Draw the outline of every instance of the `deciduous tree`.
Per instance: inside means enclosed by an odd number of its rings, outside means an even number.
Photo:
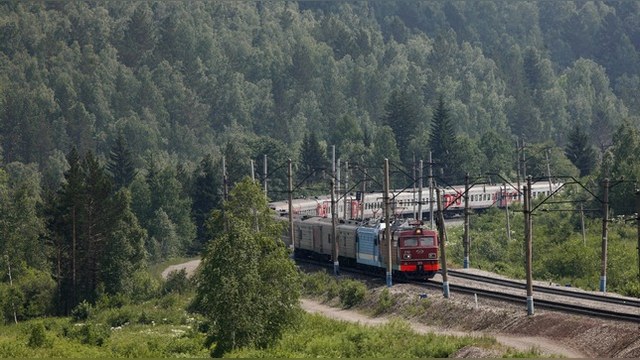
[[[210,241],[204,254],[200,272],[197,278],[197,292],[192,307],[206,316],[210,324],[210,335],[216,346],[211,355],[220,356],[233,349],[249,346],[263,348],[274,343],[281,335],[285,328],[294,322],[297,316],[300,287],[300,278],[281,238],[283,229],[282,224],[274,220],[267,205],[267,200],[258,184],[246,178],[230,192],[230,200],[224,204],[224,218],[219,211],[213,220],[218,228],[226,227],[226,231],[218,231],[214,239]],[[260,230],[256,230],[256,221]]]

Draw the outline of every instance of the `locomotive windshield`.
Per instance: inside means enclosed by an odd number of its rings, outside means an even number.
[[[414,238],[409,238],[403,239],[401,246],[404,247],[417,247],[434,246],[435,240],[434,242],[434,237],[419,237]]]

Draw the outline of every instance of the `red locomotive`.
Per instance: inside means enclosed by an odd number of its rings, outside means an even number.
[[[423,227],[422,225],[404,222],[391,225],[391,264],[394,273],[412,279],[431,279],[439,269],[438,241],[437,232]],[[381,222],[367,223],[362,224],[356,221],[340,220],[336,227],[336,236],[338,240],[338,259],[341,266],[361,268],[373,272],[384,274],[388,266],[389,254],[389,245],[384,235],[385,224]],[[333,247],[332,238],[332,219],[317,217],[294,218],[295,250],[296,257],[306,257],[324,260],[331,260]]]

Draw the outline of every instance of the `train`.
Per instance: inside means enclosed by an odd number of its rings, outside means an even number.
[[[438,232],[423,226],[421,222],[413,222],[402,219],[390,224],[391,250],[384,234],[385,230],[385,222],[373,220],[363,222],[352,220],[338,220],[336,226],[336,236],[338,244],[338,261],[341,266],[352,268],[359,268],[371,273],[383,274],[388,270],[389,258],[391,262],[393,275],[406,279],[423,280],[431,278],[440,270]],[[303,216],[294,218],[294,240],[292,245],[290,239],[285,239],[294,249],[294,258],[310,258],[322,261],[333,261],[332,219],[315,216]]]
[[[413,218],[419,220],[427,220],[431,218],[431,203],[436,211],[435,192],[431,198],[427,189],[420,194],[412,189],[392,190],[390,196],[391,201],[390,206],[391,216],[395,218]],[[383,192],[362,193],[358,192],[344,195],[336,202],[337,217],[344,220],[357,219],[379,219],[383,217]],[[484,210],[492,207],[505,208],[511,204],[520,202],[522,187],[518,192],[517,187],[505,185],[479,184],[469,188],[469,208],[475,210]],[[331,218],[331,198],[327,196],[318,196],[320,197],[295,199],[291,202],[294,216],[301,216]],[[463,214],[465,205],[463,194],[465,190],[464,184],[441,189],[444,216],[451,218]],[[553,182],[538,182],[531,185],[532,198],[547,196],[555,192],[561,187],[563,183]],[[282,216],[287,216],[290,208],[287,200],[269,203],[270,208]],[[418,203],[422,204],[420,214],[418,214]]]

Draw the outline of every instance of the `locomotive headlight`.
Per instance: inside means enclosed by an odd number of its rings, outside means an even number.
[[[403,259],[407,260],[410,259],[411,259],[411,253],[409,252],[404,252],[403,255]]]

